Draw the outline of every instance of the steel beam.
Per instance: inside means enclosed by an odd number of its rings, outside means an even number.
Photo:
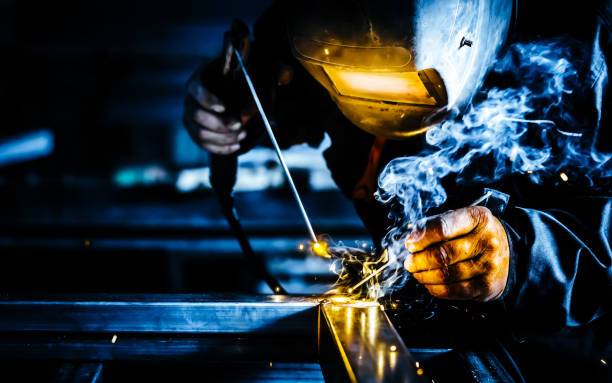
[[[425,382],[424,378],[420,374],[424,373],[415,367],[415,363],[404,343],[379,305],[371,303],[366,304],[360,302],[326,303],[320,306],[318,338],[320,361],[326,382]]]
[[[379,305],[322,297],[267,296],[129,295],[85,295],[44,298],[24,295],[5,295],[0,298],[0,332],[4,333],[0,340],[0,358],[7,359],[83,361],[186,360],[262,360],[313,361],[318,356],[326,381],[371,382],[421,382],[422,378],[408,350]]]
[[[188,295],[77,295],[43,298],[26,295],[5,295],[0,298],[0,332],[46,331],[61,332],[118,332],[153,333],[225,334],[247,333],[304,335],[312,333],[320,299],[311,297],[263,296],[242,296],[236,295],[214,296]]]
[[[4,334],[0,338],[0,360],[53,360],[58,359],[72,361],[118,361],[213,362],[276,362],[317,363],[318,357],[314,334],[310,336],[299,337],[294,335],[290,336],[206,336],[170,337],[162,336],[158,337],[127,334],[105,334],[97,337],[82,335],[71,336],[52,334]]]
[[[102,373],[103,367],[102,363],[65,363],[61,365],[57,374],[53,381],[55,383],[102,383]]]

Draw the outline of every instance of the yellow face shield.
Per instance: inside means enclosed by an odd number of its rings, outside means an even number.
[[[342,46],[310,40],[300,41],[294,41],[295,53],[309,73],[328,90],[332,98],[344,115],[358,127],[374,135],[391,139],[403,139],[423,132],[427,130],[426,117],[444,107],[447,102],[446,90],[441,77],[434,69],[415,70],[410,52],[402,47],[360,47]]]
[[[410,103],[435,106],[437,103],[436,99],[430,95],[419,76],[417,72],[384,72],[362,71],[339,68],[330,66],[326,68],[324,65],[323,69],[328,76],[339,95],[356,98],[384,101],[399,103]]]

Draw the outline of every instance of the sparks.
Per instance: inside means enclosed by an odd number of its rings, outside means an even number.
[[[298,246],[298,250],[301,251],[303,251],[305,248],[304,244],[302,243],[301,242]]]
[[[325,55],[329,55],[330,52],[329,51],[326,47],[324,50]]]
[[[115,344],[118,338],[116,334],[115,333],[112,337],[111,342],[113,344]]]
[[[566,173],[562,172],[559,174],[561,179],[565,182],[567,182],[569,178],[568,177]]]
[[[389,263],[391,262],[387,263],[378,269],[351,288],[349,288],[349,292],[352,291],[360,286],[375,276],[379,274],[387,267],[392,263]]]

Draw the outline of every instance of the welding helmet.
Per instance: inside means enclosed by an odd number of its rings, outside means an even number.
[[[289,40],[294,54],[310,74],[327,89],[334,101],[345,116],[358,127],[374,135],[394,139],[402,139],[424,132],[436,116],[460,113],[477,91],[505,40],[511,20],[513,0],[299,0],[290,2],[288,13]]]

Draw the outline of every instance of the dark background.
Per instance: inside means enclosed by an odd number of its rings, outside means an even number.
[[[0,291],[141,292],[269,292],[247,266],[207,183],[208,155],[192,143],[181,124],[185,81],[202,62],[210,60],[220,53],[223,33],[235,16],[251,24],[271,1],[116,1],[0,1],[0,186]],[[240,161],[237,209],[258,253],[265,257],[272,272],[294,293],[324,292],[333,280],[327,262],[298,252],[297,245],[308,238],[301,218],[269,149],[258,149]],[[351,206],[334,187],[320,156],[320,149],[292,148],[288,159],[317,231],[349,242],[367,236]],[[17,148],[23,148],[29,134],[47,145],[43,153],[25,150],[26,156],[10,155]]]

